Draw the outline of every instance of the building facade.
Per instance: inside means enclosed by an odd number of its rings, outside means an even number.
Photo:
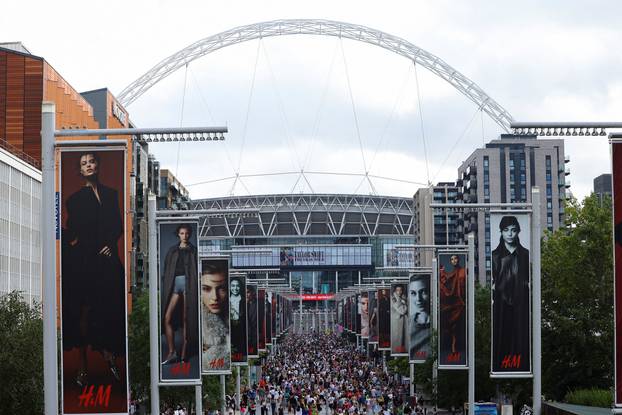
[[[5,149],[0,148],[0,296],[12,291],[20,291],[25,301],[31,305],[41,302],[41,231],[40,227],[41,175],[40,171]]]
[[[199,223],[199,252],[201,256],[229,255],[233,269],[248,273],[250,279],[259,280],[271,279],[288,285],[294,291],[309,294],[334,294],[343,289],[359,283],[390,282],[393,277],[406,275],[415,266],[412,246],[414,242],[414,204],[411,198],[356,195],[324,194],[286,194],[278,195],[215,198],[191,201],[190,210],[209,210],[217,213],[202,216]],[[334,301],[311,301],[305,301],[304,308],[333,307]],[[401,249],[408,244],[411,248]]]
[[[612,174],[603,174],[593,179],[593,191],[601,202],[606,197],[612,197]]]

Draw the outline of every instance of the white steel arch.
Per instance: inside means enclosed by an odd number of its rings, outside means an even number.
[[[360,25],[328,20],[304,19],[293,19],[289,20],[276,20],[237,27],[203,39],[188,46],[163,60],[129,85],[117,97],[124,106],[128,106],[154,85],[188,63],[212,52],[236,44],[265,37],[302,34],[311,35],[334,36],[358,41],[378,46],[409,59],[426,68],[449,83],[457,90],[473,102],[493,120],[506,131],[510,132],[510,124],[514,119],[505,109],[483,91],[479,86],[438,57],[399,37]]]

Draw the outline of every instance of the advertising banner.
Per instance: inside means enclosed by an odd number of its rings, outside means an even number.
[[[277,329],[278,331],[277,320],[277,294],[275,293],[271,293],[271,335],[273,340],[272,343],[274,343],[278,334]]]
[[[165,383],[196,383],[201,381],[201,349],[199,280],[197,247],[198,243],[197,233],[199,221],[162,221],[158,223],[159,253],[159,279],[160,363],[160,382]]]
[[[231,275],[229,283],[230,325],[231,325],[231,361],[233,365],[246,365],[248,361],[248,353],[247,328],[246,277],[243,275]]]
[[[415,268],[415,255],[414,248],[409,249],[399,244],[383,244],[383,266],[386,268]]]
[[[257,289],[258,296],[257,297],[257,309],[258,341],[258,349],[261,353],[266,350],[267,329],[266,322],[266,289]]]
[[[314,267],[338,267],[371,266],[372,260],[371,245],[355,244],[341,244],[337,246],[333,245],[278,246],[262,246],[260,251],[255,245],[237,246],[232,247],[232,263],[234,268],[272,268],[279,267],[284,269]]]
[[[369,307],[368,305],[369,327],[369,343],[374,344],[378,342],[378,323],[377,290],[369,290],[368,293]]]
[[[408,309],[407,284],[401,283],[391,283],[391,296],[390,300],[391,308],[390,314],[391,356],[408,356],[407,344],[408,322]]]
[[[126,282],[127,250],[125,213],[127,209],[126,190],[127,176],[125,147],[84,147],[59,150],[59,200],[61,236],[60,268],[61,272],[61,328],[62,350],[61,361],[62,413],[67,414],[95,413],[108,414],[126,414],[128,410],[127,325]]]
[[[526,212],[491,212],[490,217],[492,258],[492,316],[491,377],[525,377],[531,375],[531,292],[530,251],[531,241],[530,214]]]
[[[614,395],[615,406],[622,406],[622,143],[611,143],[612,161],[612,183],[613,199],[614,233],[614,298],[614,342],[615,352],[614,356],[615,366],[615,391]]]
[[[361,294],[356,294],[355,298],[356,303],[355,316],[355,333],[359,335],[361,335],[361,331],[362,309],[362,305]]]
[[[390,328],[391,320],[390,316],[391,310],[389,288],[381,288],[377,290],[378,302],[378,330],[379,334],[378,339],[378,350],[391,350],[391,345]]]
[[[216,258],[201,259],[201,276],[202,340],[202,374],[231,374],[231,330],[229,305],[229,264],[228,259]]]
[[[368,291],[365,291],[360,294],[360,306],[361,314],[360,312],[361,335],[363,338],[368,339],[370,334],[369,313],[369,295]]]
[[[466,305],[467,299],[466,286],[467,253],[438,253],[439,274],[438,289],[439,295],[439,339],[438,344],[439,368],[467,368],[467,309]]]
[[[247,351],[249,358],[255,358],[259,357],[258,331],[258,293],[257,284],[247,282],[246,289],[247,319],[248,346]]]
[[[265,301],[265,315],[266,337],[266,345],[272,345],[273,334],[272,315],[272,301],[273,293],[266,290]]]
[[[431,283],[431,274],[412,274],[409,278],[409,361],[412,363],[424,363],[431,354],[431,293],[430,289]]]

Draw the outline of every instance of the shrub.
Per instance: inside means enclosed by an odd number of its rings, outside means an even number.
[[[613,395],[611,390],[593,388],[591,389],[579,389],[567,392],[564,401],[571,404],[581,405],[597,407],[610,408],[612,404]]]

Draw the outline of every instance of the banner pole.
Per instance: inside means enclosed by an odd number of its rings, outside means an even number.
[[[149,278],[149,316],[150,332],[149,336],[150,340],[150,368],[151,414],[158,414],[160,406],[159,391],[159,373],[160,363],[158,358],[159,342],[158,302],[157,293],[158,282],[157,278],[158,274],[157,236],[156,215],[157,208],[155,195],[150,194],[148,198],[148,220],[149,242],[148,248],[149,262],[148,270]]]
[[[532,226],[533,232],[532,236],[533,272],[533,319],[532,323],[533,327],[533,370],[534,374],[533,379],[533,415],[541,415],[542,388],[541,383],[541,248],[540,191],[538,187],[532,187]]]
[[[467,300],[468,332],[468,415],[475,415],[474,405],[475,399],[475,277],[475,243],[474,232],[468,233],[468,263],[467,286],[468,295]]]
[[[410,374],[409,372],[410,377],[409,396],[414,396],[414,377],[415,367],[414,363],[410,363]]]
[[[241,393],[241,367],[237,365],[236,376],[236,398],[235,403],[237,412],[238,411],[240,411]]]
[[[432,324],[433,332],[437,334],[437,342],[438,340],[438,319],[439,315],[438,310],[439,303],[438,274],[437,258],[433,256],[432,263],[432,280],[430,285],[432,293]],[[433,368],[433,385],[435,408],[438,404],[438,361],[439,357],[438,356],[434,359]]]
[[[221,408],[221,413],[222,415],[226,414],[226,382],[225,375],[221,373],[220,377],[221,387],[221,397],[222,401]]]
[[[55,103],[44,102],[42,106],[42,127],[41,131],[42,141],[42,165],[41,208],[40,219],[42,227],[42,274],[43,282],[42,297],[44,377],[44,406],[46,415],[57,414],[59,410],[58,401],[58,372],[57,349],[57,331],[56,320],[57,312],[56,295],[56,247],[55,222],[57,214],[55,207],[55,185],[54,154],[55,136]]]
[[[201,414],[202,415],[203,414],[202,401],[202,385],[196,385],[195,388],[195,401],[196,413],[197,415]]]

